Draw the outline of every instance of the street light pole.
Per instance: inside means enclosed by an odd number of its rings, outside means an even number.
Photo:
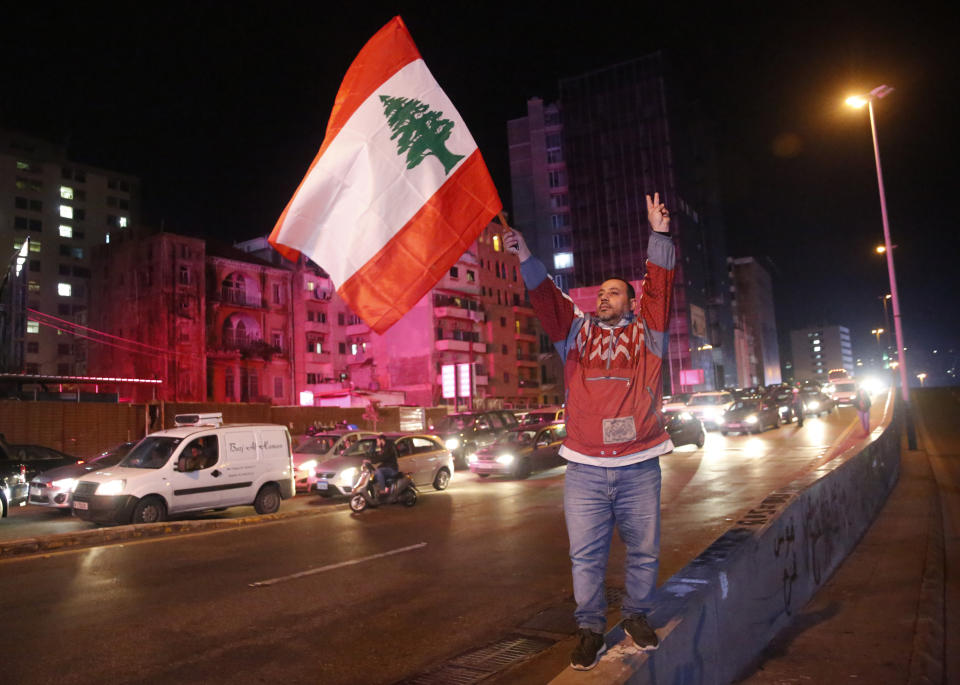
[[[893,246],[891,242],[885,193],[873,102],[888,95],[893,89],[882,84],[870,91],[869,95],[856,100],[850,98],[847,102],[853,106],[867,105],[870,119],[872,139],[874,150],[884,236],[885,251],[887,262],[894,322],[894,328],[897,347],[902,396],[905,403],[909,403],[909,395],[901,319],[893,256]]]

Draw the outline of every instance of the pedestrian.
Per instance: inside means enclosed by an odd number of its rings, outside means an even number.
[[[603,633],[606,625],[605,575],[614,527],[626,546],[626,598],[622,603],[623,627],[639,649],[656,649],[660,640],[647,621],[658,571],[661,479],[659,456],[674,449],[659,411],[662,400],[662,359],[665,352],[675,253],[669,230],[670,215],[657,194],[646,198],[651,233],[647,253],[647,271],[638,300],[630,282],[618,277],[605,280],[598,289],[596,315],[586,316],[552,283],[543,264],[531,255],[522,236],[511,230],[505,231],[504,246],[520,258],[521,269],[531,302],[542,325],[565,362],[567,436],[559,452],[567,461],[564,489],[564,510],[569,539],[579,641],[571,656],[571,667],[581,670],[593,669],[606,649]]]
[[[853,404],[858,413],[864,437],[868,436],[870,432],[870,415],[871,401],[868,393],[862,387],[858,387],[856,395],[854,399]]]
[[[793,389],[792,404],[792,410],[797,419],[798,427],[803,427],[804,419],[804,407],[802,394],[796,389]]]

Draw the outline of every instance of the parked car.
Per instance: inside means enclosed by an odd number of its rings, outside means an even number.
[[[801,390],[800,392],[804,405],[804,411],[805,415],[828,415],[833,411],[836,405],[832,398],[821,392],[816,390]]]
[[[707,428],[716,428],[723,413],[732,403],[733,399],[729,392],[720,391],[694,393],[687,402],[686,410],[700,419]]]
[[[374,438],[379,434],[371,431],[343,430],[335,430],[314,435],[301,443],[294,451],[293,458],[296,477],[296,491],[306,493],[314,491],[317,480],[316,468],[321,462],[342,454],[353,445],[363,439]]]
[[[0,443],[0,518],[7,517],[10,507],[17,506],[22,506],[26,504],[28,493],[28,486],[26,476],[26,468],[24,464],[9,457],[7,452]]]
[[[416,486],[432,485],[436,490],[443,490],[447,488],[455,472],[454,460],[450,450],[444,447],[438,436],[424,433],[386,433],[387,437],[393,441],[397,448],[399,472],[410,473]],[[326,497],[349,495],[358,478],[362,462],[374,453],[377,433],[354,443],[341,454],[322,461],[315,466],[316,480],[313,490]]]
[[[565,409],[562,407],[545,407],[527,411],[519,422],[523,426],[528,426],[559,421],[563,421],[565,417]]]
[[[702,421],[691,413],[685,410],[664,411],[665,427],[675,447],[693,443],[699,448],[703,447],[705,440],[705,431]]]
[[[663,402],[662,409],[664,412],[685,411],[687,403],[691,397],[693,393],[679,393],[672,395],[667,395],[663,397]]]
[[[466,456],[483,446],[493,443],[501,434],[520,425],[512,412],[504,410],[489,410],[485,411],[455,413],[447,416],[431,429],[435,434],[439,435],[445,446],[454,456],[458,466],[466,466]]]
[[[470,471],[484,478],[494,475],[504,475],[522,479],[536,472],[564,464],[563,458],[559,456],[559,450],[566,435],[565,423],[560,422],[535,426],[523,426],[507,431],[498,437],[496,441],[478,449],[466,457]]]
[[[731,432],[744,433],[760,433],[768,427],[779,428],[780,418],[777,405],[768,399],[746,399],[736,401],[730,408],[726,410],[720,424],[720,431],[723,436]]]
[[[794,395],[796,391],[792,387],[779,385],[780,386],[774,386],[763,395],[764,402],[775,405],[781,422],[786,423],[791,423],[797,418],[794,403]]]
[[[72,494],[80,478],[90,472],[115,466],[126,456],[137,443],[132,441],[122,443],[89,459],[76,461],[75,463],[50,469],[36,475],[30,481],[28,504],[56,508],[69,512],[72,504]]]
[[[0,436],[0,517],[7,516],[10,507],[26,505],[28,499],[29,481],[40,472],[61,466],[75,464],[79,459],[54,449],[39,445],[27,444],[8,444]]]

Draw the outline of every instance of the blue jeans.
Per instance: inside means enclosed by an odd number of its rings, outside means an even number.
[[[575,617],[578,626],[603,634],[606,624],[605,576],[613,530],[615,525],[627,549],[626,570],[626,596],[621,610],[625,618],[648,613],[652,607],[651,601],[657,580],[659,547],[661,474],[658,457],[628,466],[604,468],[571,462],[567,463],[564,490],[564,510],[570,545],[574,594],[577,605]]]
[[[380,493],[385,487],[386,479],[391,476],[396,475],[398,471],[388,466],[379,466],[376,471],[374,477],[377,492]]]

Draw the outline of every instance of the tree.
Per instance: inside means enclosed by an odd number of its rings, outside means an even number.
[[[397,140],[398,154],[406,154],[407,169],[414,169],[428,155],[435,155],[443,166],[445,174],[449,174],[452,169],[464,156],[454,154],[446,148],[446,141],[453,131],[454,123],[449,119],[442,118],[442,112],[430,109],[428,105],[416,99],[381,95],[385,116],[392,131],[391,140]]]

